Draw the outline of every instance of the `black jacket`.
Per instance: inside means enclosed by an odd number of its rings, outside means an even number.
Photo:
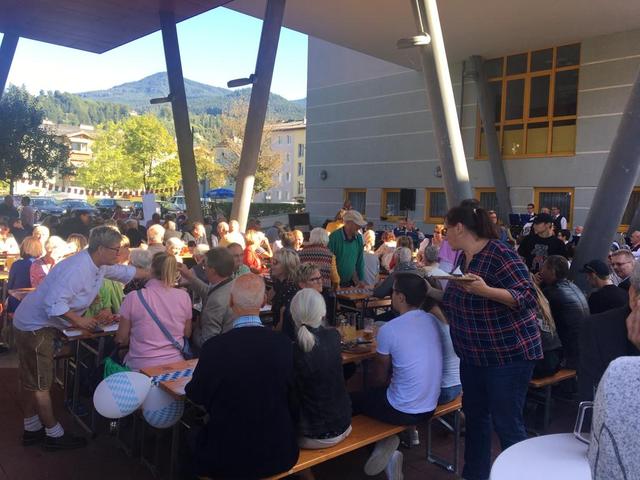
[[[297,396],[300,406],[300,416],[299,433],[303,436],[313,438],[321,438],[325,435],[336,436],[344,432],[349,426],[351,422],[351,405],[350,398],[347,392],[343,372],[340,335],[337,330],[320,327],[310,330],[316,336],[316,344],[310,352],[305,352],[296,344],[294,348],[294,363],[296,390]]]
[[[290,469],[298,459],[298,450],[295,420],[297,416],[293,400],[293,351],[291,343],[285,336],[262,327],[241,327],[211,338],[203,344],[199,361],[192,378],[185,388],[187,397],[195,403],[204,406],[211,419],[197,435],[193,454],[195,474],[215,478],[230,478],[253,479],[264,478]]]
[[[549,301],[553,317],[555,321],[558,334],[564,350],[565,366],[573,369],[577,368],[579,353],[579,335],[585,319],[589,314],[589,309],[587,301],[582,291],[574,284],[567,280],[562,280],[554,284],[543,288],[543,293]]]
[[[640,355],[640,351],[629,341],[627,336],[626,319],[631,311],[628,305],[586,317],[580,337],[580,344],[581,354],[578,372],[578,380],[580,400],[592,400],[594,391],[610,362],[621,356]]]

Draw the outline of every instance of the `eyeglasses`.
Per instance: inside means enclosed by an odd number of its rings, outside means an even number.
[[[322,277],[320,276],[316,276],[318,277],[313,277],[308,279],[309,282],[315,282],[322,281]]]
[[[103,248],[108,249],[113,251],[118,252],[120,251],[120,247],[111,247],[103,246]]]

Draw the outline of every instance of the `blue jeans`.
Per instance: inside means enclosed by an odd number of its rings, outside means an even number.
[[[438,405],[446,404],[452,401],[459,396],[462,392],[462,386],[459,384],[454,386],[446,387],[441,387],[440,394],[438,400]]]
[[[528,385],[535,365],[535,361],[518,361],[502,366],[482,367],[461,363],[461,379],[463,391],[463,409],[465,416],[466,427],[463,478],[470,480],[485,480],[489,478],[491,465],[492,424],[500,440],[503,450],[514,444],[527,438],[523,417],[523,412]]]

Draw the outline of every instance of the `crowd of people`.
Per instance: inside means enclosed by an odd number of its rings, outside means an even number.
[[[464,479],[487,480],[491,465],[491,431],[496,431],[503,449],[526,438],[523,413],[530,378],[551,375],[564,367],[578,370],[578,385],[567,393],[575,398],[590,399],[608,364],[617,357],[640,354],[640,267],[635,259],[640,247],[640,232],[633,232],[629,247],[618,242],[607,259],[593,259],[581,268],[593,290],[587,297],[568,277],[572,252],[582,233],[580,229],[572,236],[559,209],[529,209],[530,221],[518,236],[498,224],[496,212],[483,210],[474,199],[448,210],[445,221],[426,236],[407,223],[380,234],[356,211],[346,206],[332,221],[305,234],[277,222],[263,233],[259,220],[252,219],[243,233],[237,220],[207,219],[177,226],[175,218],[155,216],[144,225],[132,218],[94,219],[82,212],[64,226],[29,225],[31,232],[20,239],[9,225],[15,217],[6,200],[0,211],[0,253],[20,254],[9,271],[9,288],[36,288],[21,301],[11,297],[8,306],[13,315],[24,410],[24,445],[40,444],[51,450],[78,448],[87,441],[64,431],[55,415],[50,393],[53,382],[53,359],[61,329],[71,326],[92,330],[118,321],[115,344],[126,353],[121,362],[133,371],[196,356],[200,359],[186,390],[187,398],[206,409],[210,420],[191,437],[191,474],[216,478],[263,478],[289,469],[296,463],[299,449],[326,448],[350,436],[352,415],[361,413],[385,422],[407,427],[405,442],[420,443],[415,425],[430,418],[438,405],[452,401],[462,393],[466,426]],[[391,297],[391,310],[377,316],[376,355],[371,362],[368,389],[348,392],[346,381],[354,372],[342,365],[341,335],[336,327],[336,289],[352,287],[370,290],[373,297]],[[369,476],[385,472],[389,479],[401,479],[403,459],[398,436],[378,441],[363,468]],[[269,305],[271,321],[267,327],[260,316]]]

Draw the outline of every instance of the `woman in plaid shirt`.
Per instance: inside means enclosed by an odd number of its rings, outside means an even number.
[[[462,252],[456,265],[474,281],[453,281],[448,284],[443,301],[445,313],[450,322],[453,345],[461,361],[461,379],[463,390],[463,409],[466,417],[465,462],[463,477],[468,480],[484,480],[489,478],[491,462],[491,424],[499,436],[503,450],[527,437],[522,416],[528,383],[531,378],[535,362],[543,357],[540,336],[536,321],[536,296],[526,265],[510,247],[497,239],[498,235],[485,210],[464,202],[460,207],[451,208],[446,217],[447,239],[451,247]]]

